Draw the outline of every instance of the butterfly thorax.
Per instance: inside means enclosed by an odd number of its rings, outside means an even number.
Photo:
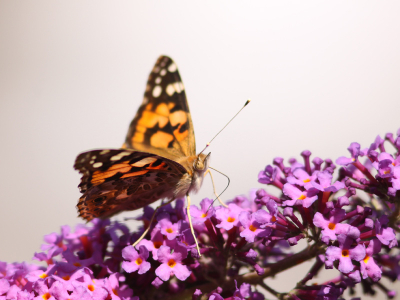
[[[203,154],[187,157],[181,158],[178,162],[187,169],[187,173],[181,178],[177,185],[176,193],[176,197],[179,198],[183,197],[189,193],[197,193],[202,185],[204,174],[207,170],[210,156],[210,152],[208,155]]]

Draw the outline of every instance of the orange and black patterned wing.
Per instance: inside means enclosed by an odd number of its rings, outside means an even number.
[[[74,166],[82,175],[81,182],[79,186],[80,190],[83,194],[79,201],[78,206],[79,216],[89,221],[94,218],[106,218],[126,210],[134,210],[145,206],[159,199],[167,198],[172,199],[176,197],[176,188],[179,182],[185,175],[187,171],[183,166],[173,161],[157,155],[149,153],[140,152],[128,149],[111,149],[109,150],[94,150],[80,154],[76,159]]]
[[[163,156],[173,160],[176,160],[184,156],[191,156],[196,154],[195,137],[190,113],[183,84],[176,65],[172,59],[166,56],[160,56],[149,76],[143,101],[135,117],[131,123],[129,129],[124,146],[124,148],[130,148]]]

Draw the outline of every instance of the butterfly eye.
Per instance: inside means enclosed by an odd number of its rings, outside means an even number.
[[[203,170],[204,168],[204,163],[200,160],[202,159],[197,159],[195,167],[197,170]]]

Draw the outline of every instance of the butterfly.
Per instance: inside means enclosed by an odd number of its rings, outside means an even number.
[[[205,172],[207,171],[210,155],[201,154],[196,155],[195,135],[184,87],[176,65],[172,59],[166,56],[160,56],[149,75],[143,101],[129,127],[125,142],[121,149],[102,149],[89,151],[79,154],[73,167],[82,174],[81,181],[79,188],[82,194],[77,205],[79,216],[89,221],[95,218],[108,218],[121,212],[139,209],[160,199],[165,199],[169,201],[187,196],[191,192],[197,192],[201,187]]]

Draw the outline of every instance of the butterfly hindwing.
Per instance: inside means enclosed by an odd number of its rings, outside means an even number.
[[[175,160],[185,156],[190,156],[195,155],[195,139],[192,121],[183,84],[176,65],[172,59],[166,56],[160,56],[149,76],[143,101],[135,117],[131,123],[128,132],[125,143],[125,147],[147,152],[154,153]]]
[[[97,217],[108,217],[125,210],[134,210],[142,207],[159,199],[166,198],[174,198],[175,189],[178,183],[186,172],[186,169],[178,163],[163,157],[154,154],[135,151],[128,149],[110,149],[108,150],[95,150],[83,153],[78,156],[74,166],[82,175],[81,182],[79,188],[83,194],[78,203],[78,209],[80,216],[87,220],[90,220]]]

